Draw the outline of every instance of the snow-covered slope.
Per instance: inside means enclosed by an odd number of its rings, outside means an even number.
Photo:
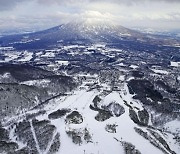
[[[110,22],[101,21],[95,22],[84,20],[82,21],[75,21],[65,24],[40,32],[35,33],[29,36],[32,40],[37,39],[37,38],[41,40],[46,39],[50,39],[55,40],[59,42],[74,41],[86,41],[87,43],[98,42],[112,42],[116,40],[121,40],[124,38],[130,38],[128,39],[135,37],[142,37],[141,33],[134,31],[118,25],[116,25]]]
[[[104,22],[97,22],[83,21],[70,23],[59,26],[43,31],[24,35],[10,36],[3,39],[0,49],[0,142],[0,153],[15,154],[124,154],[163,154],[176,154],[180,153],[180,131],[179,127],[180,119],[180,82],[179,67],[171,63],[179,63],[179,47],[173,47],[172,40],[165,40],[172,43],[169,47],[163,40],[162,42],[154,36],[151,38],[145,35],[111,23]]]
[[[43,31],[27,34],[10,36],[4,37],[0,39],[2,46],[12,46],[18,49],[32,49],[36,48],[40,49],[44,48],[48,46],[57,45],[57,43],[62,44],[79,44],[104,43],[119,44],[122,46],[127,45],[127,43],[130,43],[136,45],[140,43],[148,43],[157,45],[158,44],[175,45],[179,44],[179,41],[174,39],[173,41],[172,39],[166,40],[165,38],[158,36],[146,34],[141,33],[124,27],[113,23],[108,21],[95,21],[97,22],[87,20],[84,20],[80,21],[75,21],[55,27]]]
[[[62,97],[50,100],[49,103],[38,108],[9,119],[3,122],[4,128],[12,128],[10,132],[9,140],[16,142],[17,146],[16,150],[17,154],[21,152],[25,153],[54,154],[52,153],[63,154],[107,154],[111,153],[116,154],[124,154],[122,153],[131,154],[149,154],[178,153],[180,149],[177,142],[172,138],[172,134],[165,131],[158,130],[152,126],[151,117],[140,102],[134,100],[129,92],[126,81],[122,86],[120,91],[111,91],[109,84],[103,84],[96,80],[92,75],[92,79],[84,81],[81,86],[67,95]],[[96,89],[91,88],[94,84],[100,86],[101,88]]]

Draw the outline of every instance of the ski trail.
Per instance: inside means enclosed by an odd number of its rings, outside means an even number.
[[[82,108],[83,110],[88,106],[86,105],[90,105],[91,101],[92,99],[93,101],[93,98],[98,94],[94,92],[90,98],[89,98],[87,102]]]
[[[35,141],[37,150],[38,150],[38,153],[41,154],[42,153],[39,146],[38,141],[36,137],[35,131],[32,123],[32,120],[30,120],[31,132],[32,130],[33,137]]]
[[[86,92],[85,90],[84,92],[79,95],[78,96],[78,97],[74,99],[72,103],[68,105],[68,109],[70,107],[82,97]],[[75,95],[77,95],[76,93]]]
[[[51,147],[51,145],[52,145],[56,135],[57,135],[57,130],[55,130],[53,134],[52,139],[49,143],[44,153],[45,154],[47,154],[49,151]]]

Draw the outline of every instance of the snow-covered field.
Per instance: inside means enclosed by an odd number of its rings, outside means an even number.
[[[165,70],[152,69],[152,71],[156,72],[154,73],[165,74],[169,74],[169,72]]]
[[[58,49],[46,50],[35,52],[24,51],[18,52],[14,52],[8,51],[2,59],[2,62],[17,62],[25,64],[33,59],[38,64],[46,64],[39,67],[41,67],[56,73],[55,75],[66,75],[71,78],[71,73],[65,72],[69,69],[72,74],[72,78],[79,82],[79,86],[72,91],[69,91],[62,96],[57,96],[62,91],[54,92],[48,91],[48,86],[52,88],[51,90],[57,86],[52,83],[51,77],[47,78],[40,78],[19,82],[17,84],[33,87],[43,88],[47,90],[47,95],[53,96],[48,101],[42,102],[43,105],[38,108],[33,108],[26,112],[19,112],[19,116],[6,117],[3,122],[5,128],[10,129],[10,141],[18,143],[20,149],[27,146],[27,142],[19,140],[16,128],[19,123],[26,119],[29,124],[30,131],[32,135],[31,141],[34,141],[35,147],[39,154],[49,154],[50,148],[57,134],[60,134],[60,147],[56,153],[61,154],[121,154],[125,153],[130,154],[139,153],[146,154],[164,154],[162,153],[172,154],[174,150],[177,154],[180,153],[180,147],[175,135],[179,134],[180,130],[180,122],[177,120],[173,120],[165,124],[160,128],[154,127],[152,119],[154,112],[148,111],[148,125],[142,125],[138,123],[130,116],[132,111],[140,122],[139,111],[143,111],[147,108],[140,101],[132,98],[134,95],[129,94],[128,82],[137,78],[131,75],[133,71],[138,73],[138,70],[141,74],[141,63],[128,62],[126,57],[117,58],[117,55],[124,54],[122,50],[111,48],[105,48],[105,45],[97,44],[91,46],[81,46],[81,49],[85,52],[80,52],[79,46],[74,45],[70,46],[68,45]],[[79,68],[77,61],[73,62],[71,58],[64,59],[59,56],[56,60],[56,55],[60,54],[66,50],[67,50],[67,55],[74,57],[81,55],[91,56],[94,51],[95,50],[107,58],[101,59],[101,65],[107,59],[117,60],[112,62],[117,68],[117,83],[113,88],[111,81],[112,74],[111,69],[107,69],[104,75],[88,72],[72,73],[76,66]],[[38,140],[38,133],[36,129],[36,126],[33,121],[35,118],[41,122],[45,120],[49,122],[55,129],[49,139],[50,140],[46,146],[45,150],[41,150],[41,145]],[[179,64],[178,62],[171,62],[171,66],[176,67],[171,70],[172,67],[164,68],[156,65],[152,67],[150,75],[157,77],[171,74],[173,69],[177,71]],[[67,117],[76,110],[82,117],[83,121],[79,123],[67,123]],[[62,110],[67,108],[68,112],[64,115],[57,118],[52,119],[48,116],[59,110]],[[102,120],[97,120],[97,116],[102,116],[100,112],[108,110],[112,115],[106,119]],[[0,75],[2,81],[12,77],[13,74],[6,72]],[[74,143],[74,138],[67,132],[72,132],[81,139],[81,143]],[[84,138],[85,131],[89,132],[90,138],[88,141]],[[120,112],[120,108],[124,111],[121,115],[116,116],[115,111]],[[97,104],[93,102],[97,95],[100,99]],[[60,67],[68,69],[63,72],[59,71]],[[126,152],[128,144],[128,150],[132,149],[131,153]],[[27,115],[34,117],[29,119],[28,120]],[[180,80],[180,76],[176,76],[177,80]],[[108,81],[101,81],[105,79],[109,77]],[[139,81],[146,79],[139,77]],[[142,62],[142,66],[146,64],[146,62]],[[38,99],[34,99],[37,101],[37,105],[39,105]],[[57,79],[52,77],[53,81]],[[158,101],[157,103],[161,104],[162,102]],[[149,101],[153,101],[150,97]],[[151,133],[155,131],[155,135]],[[71,68],[71,63],[74,67]],[[94,67],[94,64],[89,67]],[[133,150],[137,152],[132,153]],[[115,106],[112,105],[114,102]],[[12,124],[14,121],[15,125]],[[38,113],[42,111],[43,113]],[[137,131],[138,129],[141,133]]]
[[[126,83],[121,91],[117,91],[111,92],[107,95],[102,96],[102,100],[100,102],[100,106],[105,105],[106,106],[113,102],[115,102],[123,107],[126,111],[119,117],[114,116],[104,121],[98,121],[94,118],[97,114],[97,111],[91,110],[90,107],[96,95],[101,95],[103,91],[106,86],[100,90],[96,90],[96,89],[89,91],[87,86],[84,84],[80,87],[84,87],[82,90],[78,89],[72,92],[71,94],[60,99],[53,100],[47,105],[43,108],[46,110],[46,114],[38,116],[37,119],[41,121],[42,120],[48,119],[48,114],[49,114],[60,109],[69,109],[72,111],[77,111],[81,114],[83,118],[83,122],[78,124],[71,123],[71,124],[66,123],[66,116],[57,119],[51,120],[51,124],[56,127],[56,132],[55,132],[51,142],[52,142],[57,132],[60,134],[60,140],[61,144],[57,154],[111,154],[109,153],[118,154],[123,154],[124,150],[123,143],[125,142],[130,143],[135,146],[136,149],[143,154],[153,154],[151,153],[159,154],[163,154],[163,152],[157,148],[146,139],[137,133],[134,128],[140,128],[145,132],[150,135],[147,127],[141,127],[132,121],[129,116],[129,107],[126,105],[128,104],[134,109],[143,110],[143,107],[140,102],[134,101],[129,93],[127,85]],[[87,143],[84,139],[79,145],[72,142],[72,138],[67,135],[67,131],[73,130],[80,132],[80,135],[83,135],[83,130],[87,129],[91,136],[91,141]],[[169,145],[173,145],[170,148],[178,153],[178,146],[173,146],[177,144],[170,144],[175,141],[171,138],[170,134],[165,138],[161,132],[157,131],[166,141]],[[42,151],[40,150],[38,141],[37,141],[35,132],[33,128],[32,122],[30,122],[31,126],[31,131],[33,132],[33,136],[35,140],[36,146],[39,152],[40,153],[44,154],[48,153],[48,148],[52,143],[47,147],[46,151]],[[116,125],[116,132],[109,132],[105,129],[107,125]],[[178,122],[167,123],[166,127],[169,129],[175,129],[174,127]],[[23,84],[33,85],[37,83],[33,82],[27,82]],[[151,125],[151,120],[148,124]],[[43,81],[46,83],[49,81]],[[166,148],[161,145],[164,149]],[[170,152],[164,150],[168,153]]]
[[[180,67],[180,62],[171,62],[171,66],[176,67]]]

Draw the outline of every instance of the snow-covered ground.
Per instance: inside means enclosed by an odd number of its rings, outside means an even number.
[[[42,57],[55,57],[55,53],[51,52],[47,52],[43,55],[40,56]]]
[[[73,111],[78,111],[83,117],[83,122],[79,124],[65,124],[65,117],[59,118],[60,119],[51,120],[51,124],[56,126],[57,130],[60,134],[61,146],[58,153],[67,154],[111,154],[109,153],[118,154],[124,154],[123,144],[119,142],[127,142],[132,144],[143,154],[153,154],[151,153],[159,154],[163,154],[163,152],[154,146],[147,140],[136,132],[134,128],[136,127],[139,128],[139,126],[132,121],[129,116],[129,107],[123,102],[125,101],[129,104],[134,108],[138,108],[143,111],[143,106],[138,102],[133,100],[131,94],[129,94],[128,88],[125,83],[123,90],[119,92],[112,92],[104,97],[101,102],[103,105],[107,105],[111,103],[111,102],[115,102],[121,105],[125,109],[125,113],[118,117],[111,117],[111,118],[101,122],[97,121],[95,118],[98,112],[90,109],[89,107],[93,100],[95,96],[99,95],[103,92],[96,90],[88,91],[86,86],[85,89],[81,90],[74,91],[72,95],[56,101],[56,105],[52,107],[50,104],[46,106],[47,114],[43,116],[40,116],[36,119],[41,120],[48,119],[47,115],[59,109],[69,108]],[[71,130],[76,130],[83,131],[86,127],[88,131],[89,131],[92,137],[92,142],[88,143],[84,142],[80,145],[74,144],[71,138],[67,135],[66,131]],[[105,130],[105,127],[110,124],[112,125],[115,124],[116,126],[116,133],[110,133]],[[146,128],[140,127],[144,132],[149,133]],[[177,150],[175,147],[173,150]]]
[[[117,88],[117,91],[112,91],[112,87],[106,83],[100,83],[100,77],[96,74],[93,75],[89,73],[84,74],[80,73],[72,77],[77,80],[80,78],[84,78],[82,85],[72,92],[67,93],[67,96],[58,97],[51,100],[41,108],[45,111],[45,114],[35,116],[36,119],[41,120],[49,120],[51,124],[55,126],[56,130],[53,135],[51,142],[47,146],[46,151],[41,151],[38,144],[39,144],[36,138],[36,133],[31,119],[30,121],[29,119],[31,131],[35,140],[36,147],[39,153],[46,154],[50,148],[56,133],[60,133],[60,139],[61,145],[57,154],[111,154],[109,153],[118,154],[123,154],[124,150],[123,143],[126,142],[130,143],[143,154],[160,154],[164,152],[155,146],[148,140],[136,132],[135,128],[139,128],[157,142],[166,153],[170,153],[150,132],[148,126],[141,126],[135,123],[130,117],[130,108],[132,108],[138,116],[138,111],[144,110],[143,104],[138,101],[133,99],[128,89],[127,82],[135,78],[131,76],[127,77],[125,73],[118,76],[120,84],[125,85]],[[18,52],[6,52],[4,62],[12,61],[16,59],[20,62],[25,62],[30,61],[34,56],[36,60],[47,59],[53,59],[60,49],[56,50],[46,50],[34,53],[26,51]],[[121,115],[119,117],[113,116],[103,121],[97,121],[95,118],[99,112],[91,109],[89,105],[93,105],[93,101],[96,96],[100,96],[101,100],[98,107],[107,106],[111,103],[115,102],[124,108],[125,112]],[[173,133],[178,134],[180,131],[180,123],[178,120],[174,120],[165,124],[164,126],[165,132],[162,132],[157,129],[154,129],[168,144],[172,150],[174,150],[177,154],[180,153],[180,148],[175,139]],[[60,109],[70,109],[71,111],[77,111],[83,116],[83,122],[79,124],[69,124],[65,122],[67,115],[56,119],[49,119],[48,115]],[[88,130],[91,136],[91,142],[82,141],[80,145],[73,143],[72,138],[68,136],[67,131],[71,130],[75,130],[83,133],[84,129]],[[121,54],[122,50],[110,49],[104,49],[105,45],[96,44],[98,45],[91,46],[87,48],[83,45],[82,48],[87,51],[84,54],[91,54],[91,50],[101,50],[101,53],[105,54],[112,58],[117,54]],[[51,80],[47,79],[39,79],[35,80],[22,82],[19,83],[31,86],[46,87],[50,84]],[[55,59],[53,62],[49,61],[46,63],[49,69],[58,70],[61,65],[66,65],[71,64],[72,61]],[[35,114],[40,111],[35,109],[10,118],[4,122],[8,124],[12,121],[18,122],[25,118],[27,114]],[[114,65],[121,67],[125,67],[130,70],[140,68],[140,65],[126,63],[124,58],[119,58]],[[164,70],[160,67],[152,67],[153,76],[167,75],[171,73],[171,70]],[[70,55],[83,54],[76,50],[72,50],[80,46],[64,46],[63,50],[68,50]],[[115,125],[116,132],[108,132],[106,129],[108,125]],[[11,141],[16,142],[14,127],[10,132],[10,137]],[[11,73],[5,73],[0,76],[2,80],[10,77]],[[95,82],[100,88],[91,89],[89,85],[93,85]],[[171,62],[171,66],[175,67],[179,67],[179,62]],[[19,141],[17,141],[20,149],[26,145]],[[148,125],[152,126],[151,116],[149,112],[149,121]],[[180,75],[176,78],[180,81]],[[110,53],[114,51],[116,53]],[[43,61],[39,62],[43,64]]]
[[[171,66],[176,67],[180,67],[180,62],[171,62]]]
[[[165,70],[152,69],[150,69],[156,73],[161,74],[169,74],[169,72]]]
[[[32,52],[24,51],[25,52],[21,55],[22,57],[17,61],[21,62],[23,62],[30,61],[33,57],[33,53]]]
[[[139,67],[136,65],[130,65],[130,68],[135,69]]]

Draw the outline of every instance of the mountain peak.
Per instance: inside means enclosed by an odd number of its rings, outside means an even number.
[[[88,18],[86,19],[82,19],[74,21],[69,22],[67,25],[78,26],[81,28],[111,28],[111,29],[120,26],[116,24],[112,21],[107,20],[103,19],[98,19]]]
[[[89,18],[87,19],[83,19],[69,22],[69,23],[61,25],[59,28],[61,30],[73,33],[75,33],[89,39],[94,38],[94,36],[99,37],[105,37],[105,35],[116,35],[127,34],[129,30],[126,28],[116,24],[114,22],[107,20],[101,19],[103,20],[97,19],[93,19]]]

